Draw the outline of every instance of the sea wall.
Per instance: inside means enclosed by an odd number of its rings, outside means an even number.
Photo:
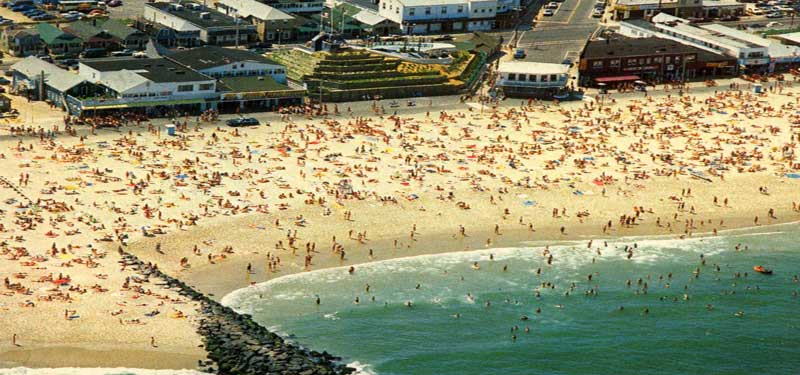
[[[174,290],[200,304],[199,312],[202,316],[199,322],[198,332],[202,337],[210,360],[200,363],[203,371],[221,374],[250,374],[333,375],[354,373],[356,370],[339,363],[340,359],[327,353],[310,350],[285,342],[282,338],[256,323],[246,314],[240,314],[198,292],[183,282],[162,272],[153,264],[142,261],[132,254],[120,250],[122,261],[129,267],[133,267],[139,272],[149,278],[157,278],[164,281],[164,287]]]

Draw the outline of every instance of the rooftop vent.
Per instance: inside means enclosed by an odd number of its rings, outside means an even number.
[[[200,18],[203,19],[211,19],[211,13],[209,12],[201,12],[200,14]]]
[[[180,11],[184,9],[183,5],[175,3],[171,3],[173,4],[170,4],[170,9],[178,11]]]

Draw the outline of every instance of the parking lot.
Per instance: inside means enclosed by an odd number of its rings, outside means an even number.
[[[600,18],[592,18],[592,12],[596,1],[584,0],[564,0],[553,16],[540,17],[533,28],[522,32],[517,47],[525,50],[527,54],[523,61],[550,63],[561,63],[568,59],[572,62],[577,62],[581,51],[587,40],[598,28]]]

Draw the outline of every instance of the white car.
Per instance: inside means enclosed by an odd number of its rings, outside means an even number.
[[[555,2],[549,2],[545,7],[545,9],[558,9],[559,5],[559,3]]]
[[[554,10],[550,9],[545,9],[543,13],[544,16],[554,16],[555,12]]]

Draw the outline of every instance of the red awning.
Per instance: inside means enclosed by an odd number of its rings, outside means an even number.
[[[641,78],[639,76],[633,75],[624,75],[626,76],[606,77],[595,78],[595,81],[599,83],[615,82],[626,81],[633,81],[638,80]]]

